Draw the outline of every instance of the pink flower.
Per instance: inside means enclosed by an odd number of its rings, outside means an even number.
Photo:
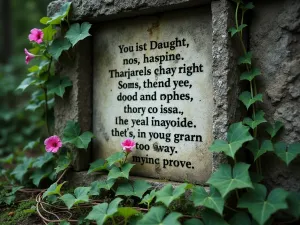
[[[46,139],[44,142],[46,149],[47,153],[48,152],[56,153],[59,149],[61,146],[62,148],[62,143],[59,137],[55,135],[53,136],[52,136]]]
[[[127,153],[133,152],[132,151],[132,150],[135,146],[136,145],[135,141],[129,138],[125,139],[121,144],[121,147],[122,145],[124,151]]]
[[[43,42],[43,38],[44,34],[42,30],[35,28],[30,31],[31,32],[28,37],[30,41],[33,41],[39,44]]]
[[[35,55],[31,53],[25,48],[24,51],[26,56],[25,59],[26,64],[28,64],[35,56]]]

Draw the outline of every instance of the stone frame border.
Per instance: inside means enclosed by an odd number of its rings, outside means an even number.
[[[150,0],[138,1],[128,0],[124,0],[115,5],[115,0],[106,0],[102,1],[94,0],[72,0],[73,4],[70,18],[71,22],[88,21],[92,23],[134,16],[152,14],[176,9],[193,7],[211,3],[212,21],[212,68],[214,100],[213,125],[213,134],[215,139],[225,139],[227,134],[228,125],[236,120],[237,116],[236,114],[238,106],[238,92],[239,72],[237,66],[237,53],[228,32],[229,28],[234,25],[233,5],[227,0],[160,0],[156,1]],[[73,120],[79,123],[83,131],[92,130],[92,87],[93,81],[92,76],[93,70],[92,66],[93,58],[93,41],[90,37],[80,42],[67,54],[63,54],[60,58],[60,63],[56,63],[56,69],[59,74],[66,75],[72,80],[73,86],[71,90],[66,92],[63,99],[58,97],[55,100],[56,104],[54,109],[55,117],[55,134],[61,135],[68,120]],[[91,159],[92,152],[90,147],[87,151],[74,149],[75,155],[72,165],[76,171],[88,170]],[[63,0],[58,0],[50,3],[48,7],[48,15],[53,15],[65,1]],[[213,154],[213,171],[217,168],[219,164],[226,159],[223,154]]]

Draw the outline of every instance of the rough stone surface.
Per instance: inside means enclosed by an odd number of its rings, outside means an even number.
[[[238,96],[239,90],[238,86],[239,78],[239,73],[237,65],[237,60],[238,56],[234,42],[227,31],[234,25],[233,19],[234,17],[232,5],[229,1],[223,0],[219,1],[213,1],[211,6],[212,10],[213,46],[212,50],[213,60],[213,68],[212,72],[213,78],[214,101],[213,122],[213,133],[215,139],[226,139],[228,127],[231,123],[235,122],[238,116],[237,109],[239,107],[238,100]],[[214,171],[220,163],[226,161],[226,159],[223,154],[214,154],[213,167]]]
[[[72,2],[71,21],[88,21],[97,22],[101,21],[134,16],[151,13],[158,12],[180,8],[189,7],[202,4],[208,4],[211,0],[73,0]],[[67,0],[58,0],[50,3],[48,7],[48,15],[52,15],[59,10],[60,6]]]
[[[67,121],[72,120],[79,123],[82,131],[92,130],[92,102],[91,98],[92,86],[92,45],[91,38],[88,38],[80,42],[67,54],[63,54],[60,59],[60,63],[56,64],[57,68],[57,73],[63,76],[68,76],[73,84],[72,89],[66,92],[63,99],[58,97],[55,100],[55,108],[54,112],[55,116],[55,133],[61,136],[64,128],[65,128]],[[75,170],[82,170],[87,169],[91,158],[90,149],[86,150],[82,149],[77,150],[73,149],[76,154],[74,158],[73,166]]]
[[[299,142],[300,138],[300,54],[300,32],[300,1],[296,0],[274,1],[256,1],[254,11],[252,16],[253,20],[250,29],[250,48],[253,53],[255,65],[261,69],[263,76],[258,80],[259,92],[263,94],[264,105],[260,105],[266,113],[267,120],[271,122],[278,120],[284,122],[284,128],[280,135],[276,141],[282,140],[290,143]],[[264,159],[264,174],[267,179],[268,186],[283,186],[288,189],[300,191],[299,158],[295,160],[287,167],[274,156],[268,155]]]

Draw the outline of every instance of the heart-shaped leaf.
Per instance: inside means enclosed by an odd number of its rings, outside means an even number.
[[[88,174],[99,171],[106,170],[107,170],[107,164],[105,160],[103,159],[99,159],[94,162],[90,164],[90,167],[87,174]]]
[[[297,157],[298,154],[300,154],[300,143],[295,143],[289,145],[289,147],[286,143],[282,142],[279,142],[275,144],[274,147],[275,154],[287,164],[285,165],[289,165],[290,162]]]
[[[235,213],[233,217],[230,219],[229,224],[232,225],[252,225],[251,219],[250,219],[248,214],[245,212],[237,212],[239,213]]]
[[[73,46],[76,45],[77,42],[86,38],[86,37],[91,36],[89,33],[89,29],[91,28],[91,24],[87,22],[83,22],[81,25],[78,23],[72,24],[70,28],[67,32],[66,34],[66,38],[71,42]]]
[[[201,213],[203,219],[202,219],[205,225],[229,225],[220,215],[213,211],[209,209],[205,209],[202,213],[202,215]]]
[[[40,22],[44,24],[46,21],[46,24],[58,25],[62,23],[61,22],[65,20],[65,17],[67,17],[70,10],[71,4],[71,2],[66,2],[60,9],[60,10],[51,17],[42,18]]]
[[[247,24],[241,24],[241,25],[237,27],[239,28],[234,27],[230,28],[229,31],[231,33],[231,37],[233,37],[236,33],[241,32],[246,26],[247,28]]]
[[[30,179],[32,179],[34,185],[39,186],[40,181],[45,178],[50,176],[53,171],[53,167],[52,166],[48,164],[48,165],[41,167],[43,168],[35,169],[33,173],[30,177]]]
[[[107,180],[95,181],[91,183],[91,189],[89,193],[91,195],[99,195],[100,193],[100,189],[103,189],[110,190],[111,188],[115,183],[115,179],[109,179],[111,180]]]
[[[119,186],[116,192],[116,195],[131,196],[135,196],[141,199],[143,195],[151,186],[149,183],[143,180],[135,180],[133,183],[133,184],[129,182],[121,184]]]
[[[239,97],[239,100],[242,101],[245,106],[246,106],[247,110],[248,110],[251,105],[258,101],[263,101],[262,98],[262,94],[257,94],[256,96],[252,97],[250,92],[246,91],[244,92],[242,92]]]
[[[51,94],[55,94],[60,97],[62,98],[65,92],[65,89],[68,87],[72,86],[72,82],[71,81],[68,77],[64,76],[65,77],[57,78],[59,77],[54,77],[50,80],[49,81],[47,85],[49,92],[47,93]]]
[[[236,189],[247,188],[253,188],[252,183],[250,178],[248,168],[249,170],[250,165],[243,163],[239,162],[241,163],[236,163],[233,168],[228,164],[221,164],[218,170],[214,173],[212,175],[208,181],[206,182],[209,184],[213,185],[221,194],[223,198],[231,191]]]
[[[198,219],[194,218],[187,220],[182,224],[185,225],[204,225],[202,221]]]
[[[61,195],[60,192],[60,191],[62,187],[66,182],[66,181],[58,185],[56,182],[51,185],[46,191],[45,193],[44,191],[43,198],[44,199],[46,197],[53,195]]]
[[[117,215],[120,216],[124,217],[124,224],[127,224],[128,219],[133,216],[140,214],[141,213],[137,210],[133,208],[129,207],[120,207],[119,209],[118,207],[118,211]]]
[[[248,72],[248,71],[242,73],[240,79],[241,80],[246,80],[251,81],[257,76],[261,74],[260,70],[257,68],[255,67],[251,69],[252,70]]]
[[[35,161],[32,166],[36,168],[40,168],[48,162],[52,160],[53,158],[54,160],[54,157],[52,153],[46,153],[48,152],[44,153],[45,154],[35,159]]]
[[[261,111],[256,112],[255,115],[253,115],[252,119],[247,117],[243,120],[243,123],[247,125],[253,129],[254,130],[259,124],[267,122],[264,117],[265,113],[264,112],[260,110]]]
[[[173,201],[180,198],[185,192],[185,190],[191,188],[191,186],[185,183],[180,185],[175,188],[170,184],[166,185],[165,187],[160,190],[156,192],[156,202],[161,202],[167,206],[168,208],[172,201]]]
[[[88,194],[91,188],[89,187],[77,187],[74,191],[74,196],[71,194],[66,194],[59,198],[62,199],[68,208],[69,209],[71,209],[73,205],[76,205],[80,203],[87,202],[89,201],[89,197]]]
[[[262,143],[261,147],[259,147],[259,141],[256,139],[255,139],[248,143],[247,148],[248,149],[251,151],[254,157],[254,161],[255,161],[262,155],[268,151],[273,151],[273,145],[271,141],[269,140],[264,140]]]
[[[66,127],[63,132],[63,143],[70,143],[74,144],[77,148],[82,148],[87,149],[92,137],[94,136],[91,132],[87,131],[81,134],[80,135],[81,131],[79,124],[73,121],[68,121]]]
[[[178,220],[182,215],[182,214],[175,212],[170,213],[170,214],[165,217],[166,209],[163,207],[152,207],[148,213],[144,215],[142,219],[136,223],[138,224],[136,225],[144,225],[148,224],[155,225],[180,225],[180,224]]]
[[[251,65],[252,56],[252,52],[247,52],[245,55],[239,58],[238,62],[239,66],[241,64],[247,64]]]
[[[142,200],[139,204],[147,204],[148,206],[148,210],[149,208],[151,203],[155,197],[156,195],[156,191],[154,190],[152,190],[149,194],[145,195]]]
[[[294,216],[295,218],[299,219],[300,217],[300,193],[298,192],[289,192],[289,194],[287,199],[288,207],[289,205],[287,212]]]
[[[23,163],[19,164],[11,173],[11,175],[13,175],[18,181],[22,182],[25,175],[32,166],[33,162],[33,159],[31,158],[24,157],[23,159]]]
[[[283,126],[283,123],[279,121],[276,121],[274,125],[274,126],[270,124],[269,123],[266,129],[266,131],[270,134],[271,138],[273,138]]]
[[[118,162],[121,162],[125,157],[125,153],[123,152],[117,152],[109,156],[106,160],[108,162],[108,166],[112,166],[114,164]]]
[[[95,206],[93,206],[92,210],[88,215],[86,218],[86,219],[91,220],[95,220],[97,224],[98,225],[103,225],[104,223],[107,219],[112,218],[115,213],[118,212],[118,207],[119,203],[123,200],[120,198],[115,198],[110,204],[106,203],[99,204]]]
[[[116,179],[120,177],[122,177],[128,179],[130,170],[131,170],[134,165],[135,164],[128,163],[124,163],[126,164],[123,164],[120,168],[116,166],[112,166],[112,167],[109,172],[108,175],[108,180],[112,179]]]
[[[42,30],[44,35],[43,37],[43,41],[45,42],[49,42],[53,40],[53,36],[56,34],[57,30],[52,27],[54,26],[50,25],[48,26],[43,29]]]
[[[263,225],[269,219],[271,215],[279,210],[288,208],[286,201],[288,194],[289,193],[280,188],[273,189],[267,197],[267,190],[265,186],[261,184],[254,184],[254,189],[246,193],[239,199],[238,204],[238,208],[247,208],[252,216],[257,221],[259,225]]]
[[[221,215],[222,215],[224,207],[224,200],[221,196],[219,192],[213,187],[211,185],[209,193],[203,188],[205,187],[195,186],[196,187],[192,188],[192,194],[190,199],[191,199],[196,207],[199,206],[204,206],[213,210]]]
[[[231,125],[230,125],[227,136],[227,141],[219,140],[214,141],[212,145],[209,148],[210,151],[215,152],[223,152],[227,155],[233,158],[234,158],[237,151],[241,148],[244,143],[253,139],[249,132],[249,127],[245,126],[240,122],[239,123],[235,123]]]
[[[68,50],[71,46],[71,44],[68,39],[55,39],[50,46],[48,50],[49,54],[55,59],[58,60],[60,56],[64,50]]]

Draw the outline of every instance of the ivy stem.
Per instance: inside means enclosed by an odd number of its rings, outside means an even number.
[[[238,211],[232,208],[227,205],[225,205],[225,207],[235,212],[239,212]]]
[[[116,225],[116,223],[114,219],[114,217],[111,217],[113,224],[114,225]]]

